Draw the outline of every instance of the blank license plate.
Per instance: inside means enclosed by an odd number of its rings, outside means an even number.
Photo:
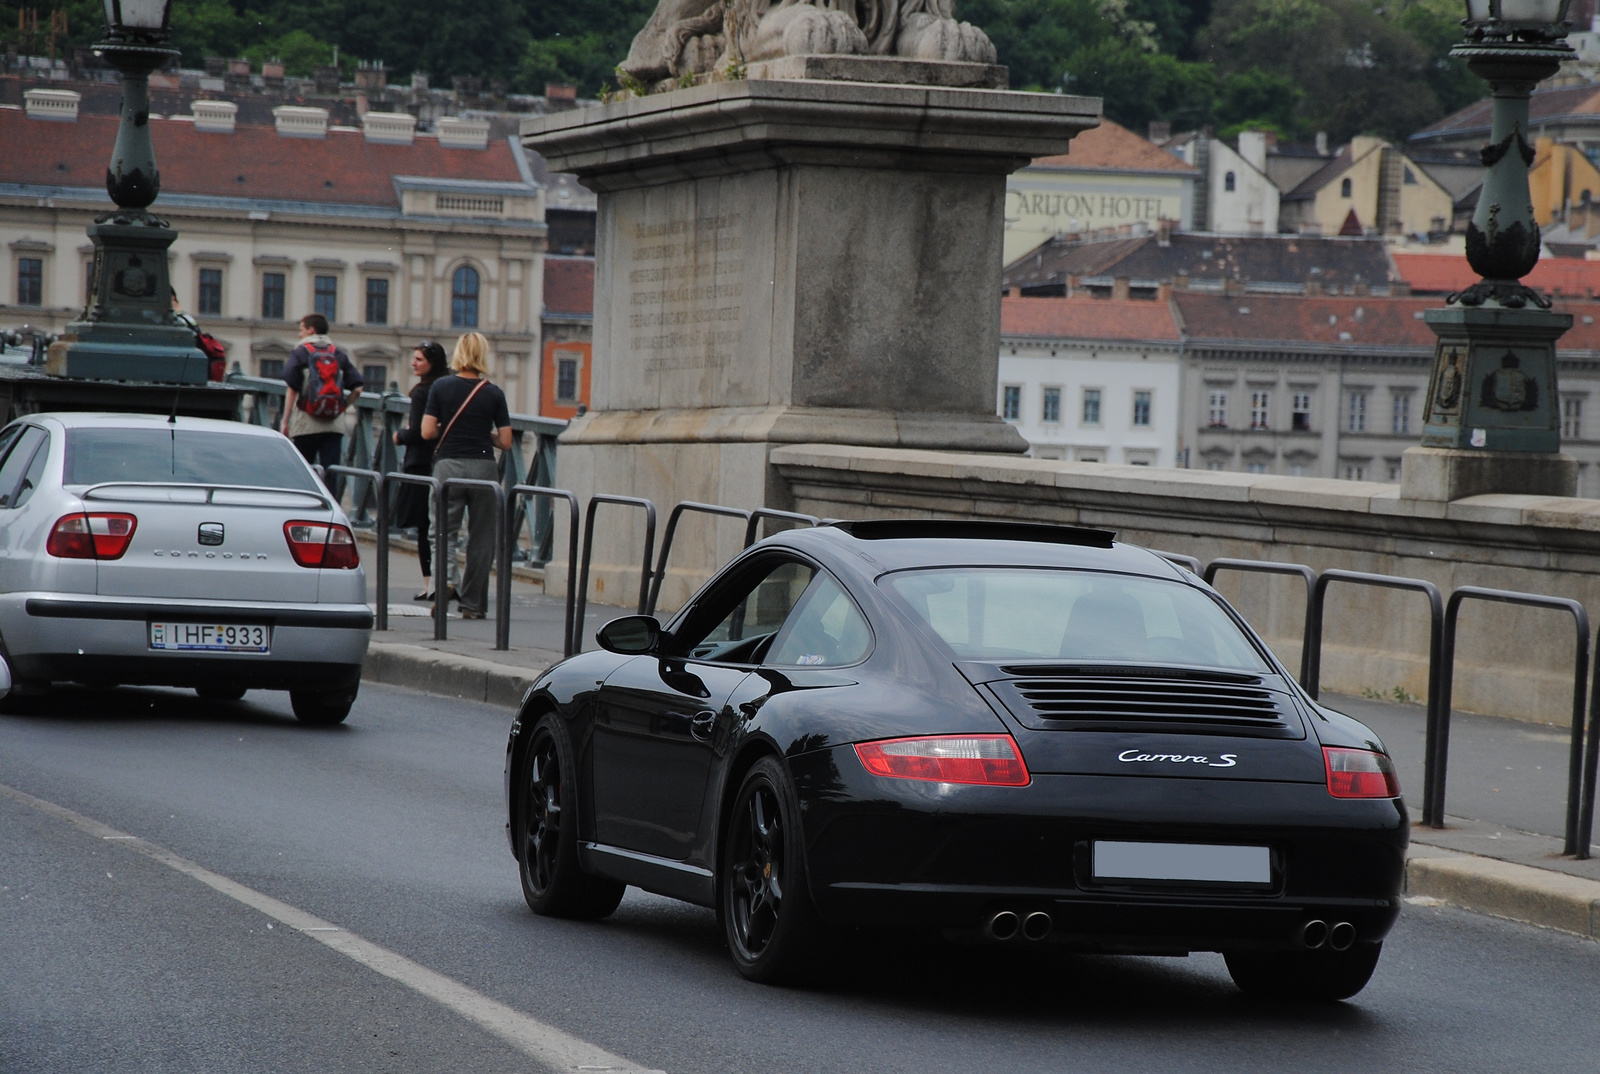
[[[1268,847],[1162,843],[1097,841],[1093,845],[1093,875],[1095,879],[1126,880],[1189,881],[1266,884],[1272,882],[1270,852]]]
[[[271,630],[270,626],[209,623],[157,623],[149,624],[150,648],[156,650],[206,651],[265,653],[270,652]]]

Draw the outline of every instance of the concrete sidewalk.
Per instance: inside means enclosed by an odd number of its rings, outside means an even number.
[[[1452,905],[1600,940],[1600,858],[1581,861],[1561,855],[1569,736],[1566,728],[1459,713],[1453,715],[1445,829],[1424,828],[1415,809],[1407,873],[1407,898]],[[513,581],[511,649],[494,651],[494,618],[464,622],[453,612],[448,624],[449,641],[434,641],[430,605],[413,601],[421,580],[416,557],[397,549],[391,558],[390,630],[373,635],[363,676],[364,680],[514,708],[540,673],[561,659],[565,602],[545,596],[541,587],[520,577]],[[1323,702],[1366,723],[1381,736],[1394,757],[1408,801],[1418,801],[1422,786],[1423,706],[1325,694]],[[634,611],[630,608],[590,604],[582,636],[585,649],[594,649],[594,630],[610,619]]]

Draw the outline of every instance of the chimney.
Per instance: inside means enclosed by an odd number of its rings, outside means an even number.
[[[1329,155],[1328,140],[1326,131],[1318,131],[1315,135],[1315,147],[1316,153],[1320,156],[1325,157]]]
[[[380,60],[370,63],[359,63],[355,76],[355,83],[358,90],[370,94],[380,93],[387,87],[387,76],[388,72]]]
[[[273,108],[276,130],[280,137],[288,137],[322,139],[326,137],[328,125],[328,110],[320,107],[286,106]]]
[[[71,90],[32,89],[24,92],[26,116],[31,119],[62,122],[76,122],[82,95]]]
[[[1172,284],[1173,290],[1188,290],[1190,279],[1186,272],[1180,271],[1174,276]]]
[[[280,59],[274,59],[263,62],[262,69],[263,80],[266,86],[273,89],[281,89],[285,76],[285,65]]]
[[[1114,277],[1112,283],[1112,299],[1125,301],[1130,298],[1130,279],[1127,277]]]
[[[230,134],[234,133],[238,108],[236,103],[229,101],[197,100],[192,103],[192,110],[194,117],[194,129],[199,131]]]
[[[548,111],[569,110],[576,107],[576,87],[572,85],[555,83],[547,83],[545,87],[546,106]]]
[[[439,145],[444,148],[469,149],[482,150],[487,148],[489,131],[489,121],[484,119],[449,117],[443,117],[436,121],[435,126]]]
[[[1239,132],[1238,139],[1238,152],[1243,159],[1259,172],[1266,173],[1267,139],[1263,132],[1250,130]]]
[[[1159,145],[1169,141],[1171,137],[1171,122],[1164,120],[1151,120],[1148,126],[1148,140]]]
[[[413,145],[417,120],[415,116],[404,112],[384,112],[368,111],[362,117],[363,133],[369,143]]]
[[[1170,247],[1175,221],[1161,217],[1157,222],[1157,235],[1158,245],[1162,247]]]
[[[315,92],[318,96],[338,96],[340,90],[341,74],[339,66],[317,66],[313,72]]]
[[[426,73],[418,72],[414,72],[411,76],[411,89],[415,92],[419,91],[424,92],[429,90],[429,77]]]

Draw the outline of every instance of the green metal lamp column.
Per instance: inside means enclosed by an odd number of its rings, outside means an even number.
[[[159,195],[160,181],[150,130],[149,75],[179,54],[165,44],[164,18],[160,33],[126,33],[113,23],[110,39],[96,46],[96,53],[119,69],[123,77],[123,98],[119,129],[106,177],[107,191],[118,210],[99,217],[86,230],[95,248],[88,306],[49,349],[45,370],[56,377],[201,385],[207,381],[208,362],[190,330],[171,309],[168,250],[178,236],[165,221],[146,211]]]
[[[1451,51],[1490,84],[1493,95],[1491,142],[1480,153],[1488,171],[1466,237],[1466,259],[1482,280],[1447,299],[1446,308],[1426,311],[1423,318],[1439,339],[1424,414],[1423,447],[1405,452],[1402,474],[1402,497],[1447,500],[1492,491],[1572,496],[1576,488],[1576,461],[1560,453],[1560,423],[1555,343],[1572,325],[1571,315],[1551,312],[1549,300],[1519,281],[1537,264],[1542,239],[1529,192],[1528,174],[1535,152],[1527,137],[1530,93],[1539,81],[1556,72],[1562,60],[1576,55],[1559,39],[1565,35],[1564,10],[1537,11],[1544,0],[1494,0],[1492,14],[1482,0],[1469,4],[1468,40]],[[1520,2],[1528,11],[1511,11]]]

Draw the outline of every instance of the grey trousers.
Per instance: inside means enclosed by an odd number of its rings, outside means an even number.
[[[447,517],[443,525],[433,517],[434,532],[443,534],[446,550],[446,565],[435,564],[435,587],[442,595],[448,586],[455,585],[461,611],[487,611],[489,583],[497,543],[497,515],[495,494],[486,488],[452,489],[447,496]],[[464,478],[498,481],[497,465],[491,459],[435,459],[432,474],[437,479]],[[464,570],[458,567],[454,551],[464,512],[467,517],[467,545]]]

